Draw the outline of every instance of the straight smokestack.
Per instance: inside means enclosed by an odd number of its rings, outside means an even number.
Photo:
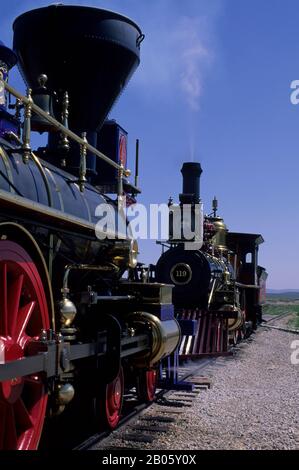
[[[200,163],[189,162],[185,162],[182,167],[181,171],[183,178],[183,190],[179,197],[181,203],[194,203],[198,203],[200,199],[200,177],[202,173],[202,169]]]

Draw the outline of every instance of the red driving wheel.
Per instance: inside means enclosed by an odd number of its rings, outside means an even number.
[[[117,376],[113,381],[108,384],[102,386],[100,392],[96,401],[96,420],[100,429],[104,429],[108,427],[110,429],[115,429],[120,421],[124,392],[124,378],[123,369],[124,368],[120,367],[119,372]]]
[[[25,250],[15,242],[4,240],[0,242],[0,363],[24,358],[28,353],[30,343],[39,337],[41,330],[50,328],[47,303],[42,281],[35,264]],[[41,374],[36,374],[25,377],[16,377],[10,380],[0,383],[0,450],[33,450],[37,449],[43,426],[47,403],[47,396]]]
[[[139,399],[146,402],[151,402],[154,400],[156,391],[158,374],[156,369],[152,369],[148,370],[144,370],[140,371],[137,377],[137,394]]]

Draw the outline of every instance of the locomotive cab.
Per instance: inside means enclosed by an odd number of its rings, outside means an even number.
[[[258,255],[259,247],[264,241],[263,237],[259,234],[250,234],[229,232],[227,239],[228,245],[235,254],[234,265],[237,281],[240,285],[244,299],[244,309],[246,312],[246,321],[250,323],[254,329],[255,329],[262,320],[262,300],[265,290],[265,286],[267,275],[266,270],[258,265]]]

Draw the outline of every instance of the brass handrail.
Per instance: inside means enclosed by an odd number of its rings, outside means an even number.
[[[6,82],[0,79],[0,84],[3,85],[7,92],[8,92],[23,103],[25,105],[30,107],[32,111],[48,121],[50,123],[58,130],[80,145],[84,147],[93,154],[118,170],[118,178],[119,182],[118,187],[119,196],[122,191],[122,179],[124,175],[129,176],[130,172],[129,170],[125,170],[123,165],[119,165],[97,149],[62,124],[44,111],[38,106],[29,98],[23,95]]]

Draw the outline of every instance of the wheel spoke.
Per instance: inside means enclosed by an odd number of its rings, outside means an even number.
[[[14,410],[12,405],[8,405],[6,411],[5,429],[6,437],[6,449],[9,450],[13,450],[17,448],[17,434],[16,427]]]
[[[4,335],[5,337],[8,333],[8,321],[7,298],[7,266],[6,262],[1,264],[0,275],[0,287],[1,291],[0,304],[0,334]]]
[[[20,308],[14,333],[14,339],[15,339],[17,343],[19,343],[25,331],[35,307],[36,303],[36,301],[32,301]]]
[[[22,290],[24,278],[24,274],[20,274],[17,278],[11,285],[9,291],[8,300],[8,304],[10,307],[9,329],[9,333],[14,337],[15,330],[16,326],[18,313],[19,309],[20,301]]]
[[[22,359],[38,351],[35,344],[41,329],[47,330],[50,326],[49,322],[48,307],[42,279],[39,274],[37,267],[29,255],[21,245],[9,240],[0,240],[0,362]],[[42,374],[33,374],[28,377],[17,377],[13,380],[0,383],[0,449],[9,450],[36,450],[40,439],[44,423],[48,398]]]
[[[14,405],[14,409],[16,421],[21,430],[24,431],[31,428],[34,424],[33,420],[22,399],[20,398]]]

